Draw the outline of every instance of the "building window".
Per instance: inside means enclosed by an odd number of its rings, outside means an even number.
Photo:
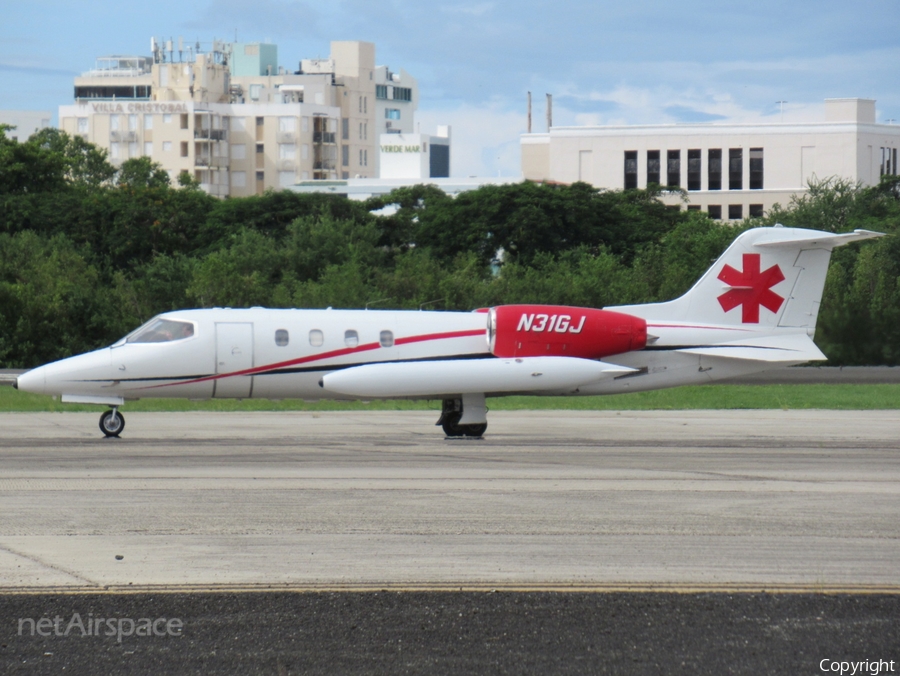
[[[401,120],[401,111],[398,109],[385,109],[385,118],[389,120]]]
[[[348,167],[350,163],[349,160],[349,154],[350,148],[345,144],[342,148],[342,166]]]
[[[412,92],[411,88],[399,87],[393,86],[393,100],[408,101],[412,101]]]
[[[721,205],[708,205],[708,214],[711,219],[720,220],[722,216],[722,210]]]
[[[345,331],[345,345],[349,347],[357,347],[359,343],[358,331],[350,329]]]
[[[342,118],[342,140],[349,140],[349,118]]]
[[[249,87],[249,95],[250,99],[254,101],[259,101],[262,89],[262,85],[258,84],[251,84]]]
[[[144,145],[144,155],[148,157],[152,157],[152,142],[145,142]]]
[[[259,182],[263,182],[265,179],[265,175],[264,171],[257,171],[256,174],[256,180]]]
[[[163,116],[163,123],[166,124],[171,124],[172,122],[172,114],[170,113],[165,113]]]
[[[137,131],[138,125],[138,116],[135,114],[130,114],[128,117],[128,127],[129,131]]]
[[[110,148],[110,157],[115,160],[119,158],[119,143],[111,143]]]
[[[153,130],[153,115],[144,115],[144,130]]]
[[[276,346],[283,347],[289,345],[289,332],[284,329],[278,329],[275,333],[275,342]]]
[[[762,218],[764,215],[764,209],[762,204],[750,204],[749,207],[749,216],[752,218]]]
[[[89,126],[88,125],[88,118],[84,117],[79,117],[77,123],[78,134],[84,134],[88,133]]]
[[[752,190],[759,190],[763,189],[763,148],[750,148],[749,153],[749,188]]]
[[[189,157],[189,143],[183,140],[180,144],[180,157]]]
[[[388,98],[387,91],[387,85],[376,85],[376,98],[379,99],[385,100]]]
[[[701,210],[701,206],[699,205],[688,205],[687,207],[687,211],[695,211],[699,212]]]
[[[323,345],[324,341],[324,336],[322,331],[318,329],[312,329],[309,333],[309,342],[311,346],[315,347],[319,347]]]
[[[263,127],[264,125],[264,117],[256,117],[255,120],[256,127]]]
[[[264,154],[264,144],[262,143],[257,143],[256,146],[256,153],[259,154]]]
[[[880,175],[897,175],[897,150],[887,147],[881,147],[881,156]]]
[[[743,217],[743,206],[739,204],[735,205],[728,205],[728,220],[741,220]]]
[[[701,150],[698,149],[688,150],[687,185],[688,191],[697,191],[701,190]]]
[[[667,187],[679,187],[680,185],[681,166],[680,159],[680,150],[669,150],[667,153]]]
[[[660,150],[647,150],[647,185],[660,183]]]
[[[171,152],[172,150],[172,142],[170,141],[163,141],[162,146],[163,153],[164,152]]]
[[[279,144],[279,159],[284,160],[296,160],[296,144],[292,143],[285,143],[283,144]]]
[[[708,149],[708,190],[721,190],[722,166],[722,149]]]
[[[741,148],[733,148],[729,150],[729,190],[743,190],[743,154]]]
[[[384,330],[380,332],[380,345],[386,348],[394,346],[394,336],[391,330]]]
[[[180,129],[185,130],[189,128],[189,115],[183,112],[180,116]]]
[[[231,183],[232,187],[246,187],[246,172],[242,171],[230,171]]]
[[[232,144],[230,148],[231,152],[231,158],[234,160],[242,160],[246,158],[246,144]]]
[[[625,151],[624,156],[624,189],[637,189],[637,151]]]
[[[119,131],[119,115],[111,115],[110,118],[110,131]],[[884,149],[881,150],[884,151]]]

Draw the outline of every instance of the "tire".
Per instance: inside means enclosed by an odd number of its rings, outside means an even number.
[[[444,419],[442,423],[442,429],[447,437],[460,437],[465,435],[465,427],[458,424],[461,417],[461,412],[452,412],[444,415]]]
[[[468,437],[481,438],[484,434],[487,428],[487,423],[460,425],[458,426],[463,430],[463,434]]]
[[[110,410],[101,415],[99,425],[100,429],[106,437],[119,437],[125,426],[125,420],[123,415],[117,411]]]

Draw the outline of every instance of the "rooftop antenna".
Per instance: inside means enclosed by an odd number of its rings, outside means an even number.
[[[532,98],[531,93],[529,90],[527,93],[527,133],[531,134],[532,130]]]
[[[784,118],[783,120],[784,104],[788,102],[786,101],[783,100],[775,102],[780,105],[780,109],[781,121],[783,124]]]
[[[552,94],[546,94],[547,104],[547,109],[546,113],[547,121],[547,130],[549,134],[552,124]]]

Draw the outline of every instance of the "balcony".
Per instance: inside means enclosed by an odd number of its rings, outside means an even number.
[[[227,136],[226,130],[218,129],[195,129],[194,134],[194,139],[202,140],[221,141],[226,140]]]
[[[297,136],[296,132],[278,132],[276,136],[276,140],[278,144],[293,143],[297,143]]]
[[[138,138],[136,131],[117,131],[110,131],[110,141],[115,142],[137,142]]]
[[[317,131],[313,133],[313,143],[319,143],[332,144],[336,143],[336,134],[333,132],[323,132]]]

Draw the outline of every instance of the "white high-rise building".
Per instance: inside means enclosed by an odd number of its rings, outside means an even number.
[[[59,107],[60,128],[108,150],[111,161],[117,165],[130,158],[146,156],[162,165],[173,178],[186,171],[198,180],[206,191],[217,196],[246,196],[307,181],[378,177],[380,134],[391,129],[411,132],[418,96],[416,80],[402,70],[396,76],[385,66],[375,67],[375,45],[365,42],[333,42],[328,59],[303,60],[295,72],[277,65],[277,46],[263,43],[213,43],[212,49],[152,40],[150,57],[103,57],[95,69],[75,79],[75,104]]]

